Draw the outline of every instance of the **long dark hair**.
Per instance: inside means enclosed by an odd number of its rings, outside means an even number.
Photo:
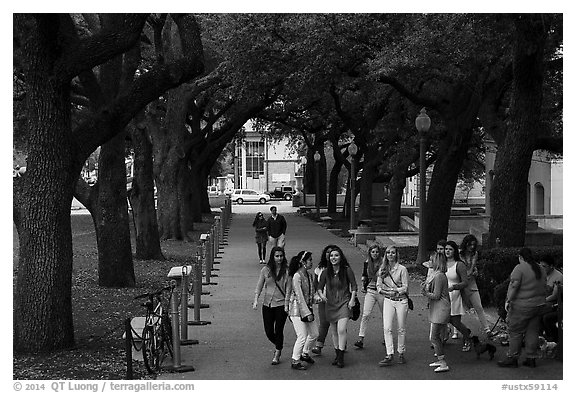
[[[542,275],[542,271],[540,265],[534,260],[532,252],[530,248],[525,247],[521,249],[520,250],[518,254],[523,257],[523,258],[531,267],[534,272],[537,279],[540,279]]]
[[[285,254],[284,248],[275,245],[272,249],[269,255],[269,259],[267,265],[270,271],[271,275],[276,281],[282,278],[286,272],[288,263]],[[281,263],[280,271],[276,273],[276,264],[274,260],[274,255],[277,251],[281,251],[283,255],[283,259]]]
[[[331,250],[337,248],[337,246],[332,244],[331,245],[327,245],[323,250],[320,256],[320,260],[318,266],[318,268],[327,268],[328,264],[328,259],[326,258],[326,254],[328,250]]]
[[[341,283],[347,283],[347,276],[346,269],[350,266],[345,256],[340,247],[335,245],[331,248],[331,252],[338,251],[340,255],[340,266],[338,274],[338,278],[340,283],[339,286],[344,285]],[[334,269],[331,263],[327,263],[326,271],[327,277],[334,277]],[[331,280],[326,280],[329,282]]]
[[[265,219],[262,213],[260,212],[258,212],[255,217],[252,225],[253,227],[257,227],[256,226],[260,220],[264,220],[265,222]]]
[[[367,267],[367,272],[369,277],[373,277],[377,272],[378,271],[380,266],[375,267],[376,261],[372,259],[371,252],[374,249],[378,249],[379,253],[380,265],[383,263],[383,252],[382,247],[377,243],[375,243],[370,246],[368,250]]]
[[[475,242],[478,246],[478,241],[476,237],[471,234],[469,234],[463,237],[460,247],[460,253],[462,257],[468,257],[468,247],[470,243]],[[478,248],[474,251],[478,252]]]
[[[303,264],[312,254],[311,252],[307,251],[300,251],[297,255],[291,258],[288,269],[288,274],[290,277],[294,276],[294,275]]]
[[[454,241],[450,240],[446,242],[446,246],[450,246],[453,248],[454,252],[454,260],[457,261],[461,261],[458,245]]]

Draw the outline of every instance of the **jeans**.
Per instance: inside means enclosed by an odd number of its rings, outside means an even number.
[[[375,304],[378,303],[380,311],[383,312],[384,302],[384,297],[382,294],[378,294],[374,289],[368,289],[364,299],[364,305],[360,323],[359,336],[364,337],[365,335],[367,322],[373,310]]]
[[[303,353],[308,354],[311,347],[315,341],[318,334],[318,329],[316,321],[310,322],[305,322],[301,321],[299,317],[291,317],[292,322],[297,337],[294,345],[292,355],[292,359],[297,361]]]
[[[270,342],[272,342],[277,350],[282,350],[283,346],[284,335],[283,333],[284,327],[288,314],[284,310],[284,306],[271,307],[263,306],[262,311],[264,327],[266,335]]]
[[[440,356],[444,355],[444,342],[445,332],[447,328],[447,324],[431,323],[430,328],[430,341],[434,348],[436,356]]]
[[[538,340],[540,325],[540,308],[532,306],[524,306],[512,303],[507,315],[507,319],[509,338],[509,342],[508,357],[519,357],[521,350],[522,342],[524,339],[526,354],[526,358],[537,358]]]
[[[485,331],[490,329],[487,321],[483,307],[481,301],[480,295],[478,290],[471,290],[466,292],[471,305],[475,311],[481,326]]]
[[[329,330],[330,324],[326,319],[325,310],[325,304],[326,303],[322,302],[318,304],[318,312],[319,324],[317,341],[316,346],[320,347],[320,348],[324,346],[325,339]]]
[[[464,340],[464,342],[468,341],[471,335],[471,331],[467,326],[462,323],[461,319],[461,315],[451,315],[450,318],[450,324],[456,328],[463,336]]]
[[[385,297],[383,309],[384,331],[387,355],[394,355],[394,345],[392,331],[394,317],[396,316],[397,320],[398,330],[397,352],[402,355],[405,351],[406,319],[408,312],[408,299],[396,300],[391,300]]]

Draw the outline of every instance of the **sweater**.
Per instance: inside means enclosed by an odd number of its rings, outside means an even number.
[[[286,232],[287,224],[285,219],[281,214],[277,214],[276,218],[270,216],[267,221],[267,231],[269,235],[274,238],[278,238],[278,237]]]

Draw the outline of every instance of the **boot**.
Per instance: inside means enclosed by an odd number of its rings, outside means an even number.
[[[344,367],[344,351],[340,350],[339,355],[339,357],[337,359],[337,367],[342,368]]]
[[[337,365],[339,358],[340,350],[336,348],[335,350],[336,356],[333,362],[332,361],[332,365]]]
[[[278,365],[280,362],[281,350],[275,350],[274,352],[274,356],[271,364],[274,365]]]
[[[498,366],[502,367],[511,368],[517,368],[518,366],[518,362],[517,358],[508,356],[506,359],[497,362]]]
[[[533,368],[537,367],[536,366],[535,358],[526,358],[522,363],[522,365],[528,367]]]

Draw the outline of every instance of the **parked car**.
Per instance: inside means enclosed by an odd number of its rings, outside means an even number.
[[[275,187],[275,189],[274,190],[269,192],[270,196],[273,198],[280,198],[286,200],[291,200],[295,192],[295,191],[292,186],[282,186],[280,187]]]
[[[267,203],[270,199],[270,195],[263,193],[261,193],[251,189],[235,189],[231,195],[232,202],[236,202],[238,204],[242,204],[245,202],[258,202],[263,204]]]
[[[217,187],[215,186],[208,186],[208,190],[207,188],[208,194],[210,196],[215,196],[219,195],[219,191]]]

